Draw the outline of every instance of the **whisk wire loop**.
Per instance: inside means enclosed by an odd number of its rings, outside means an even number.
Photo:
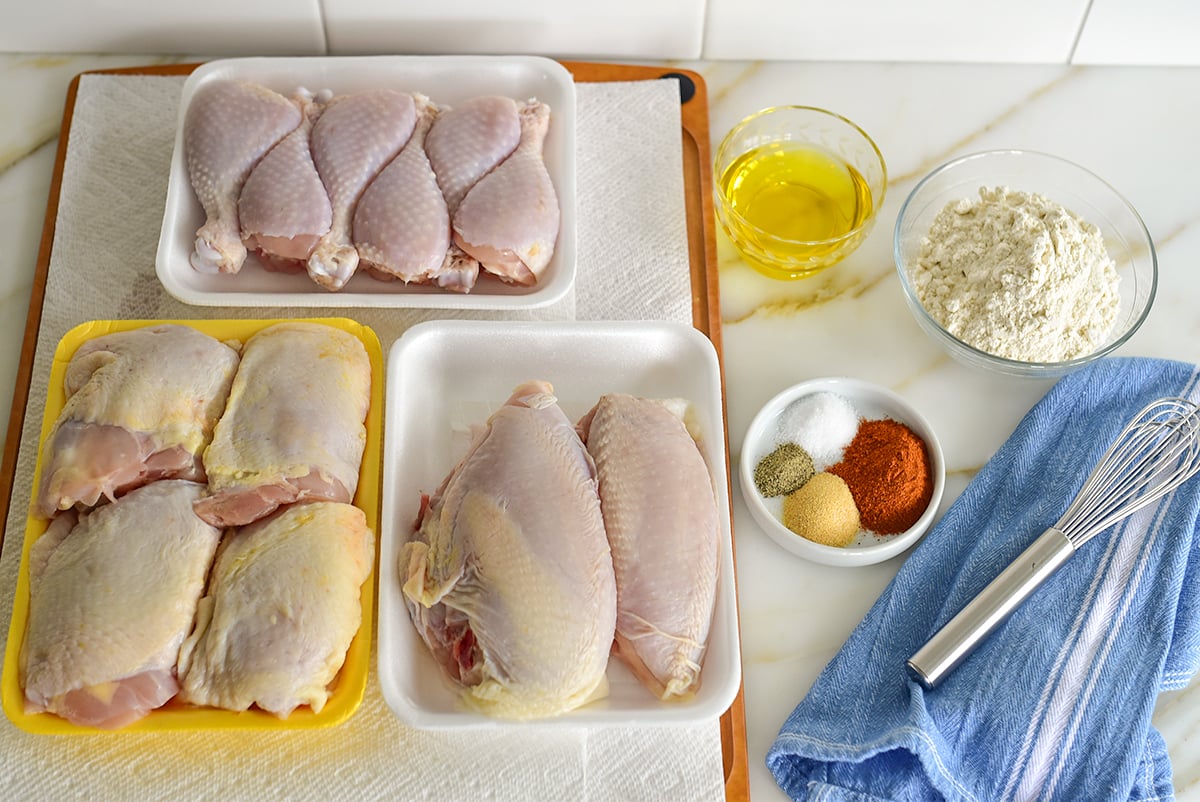
[[[1062,531],[1077,549],[1099,533],[1170,492],[1200,469],[1200,406],[1182,398],[1165,398],[1153,402],[1141,410],[1117,436],[1087,478],[1080,490],[1054,528]]]

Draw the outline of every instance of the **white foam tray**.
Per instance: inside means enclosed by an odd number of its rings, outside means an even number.
[[[402,596],[397,553],[413,533],[422,493],[432,493],[466,450],[472,426],[484,423],[522,381],[539,378],[553,383],[560,406],[571,420],[579,420],[605,392],[623,392],[650,397],[680,397],[693,403],[703,432],[701,448],[714,476],[721,524],[720,573],[715,613],[699,691],[691,701],[664,703],[645,690],[622,663],[611,657],[607,672],[610,688],[609,697],[540,724],[551,725],[660,725],[716,719],[731,705],[741,684],[741,670],[719,363],[712,343],[697,330],[678,324],[655,322],[605,323],[528,323],[434,320],[411,327],[393,346],[388,359],[382,507],[380,538],[378,668],[383,695],[394,713],[405,723],[420,728],[501,727],[513,724],[464,709],[414,628]]]
[[[367,56],[357,57],[238,58],[207,62],[189,75],[183,87],[155,269],[164,288],[177,299],[192,305],[338,307],[396,307],[448,309],[525,309],[545,306],[561,299],[573,286],[576,267],[575,87],[571,74],[558,62],[537,56]],[[252,253],[239,273],[232,275],[209,275],[194,270],[189,263],[197,229],[204,223],[204,214],[188,180],[182,145],[182,124],[193,95],[207,83],[234,78],[259,83],[288,95],[300,86],[315,92],[327,89],[340,94],[378,87],[423,93],[439,104],[453,106],[479,94],[499,94],[522,100],[535,97],[551,106],[551,126],[545,141],[544,159],[559,198],[562,219],[554,254],[537,286],[528,288],[508,285],[483,274],[469,295],[431,287],[376,280],[363,273],[356,274],[340,292],[330,292],[316,285],[307,275],[269,272]]]

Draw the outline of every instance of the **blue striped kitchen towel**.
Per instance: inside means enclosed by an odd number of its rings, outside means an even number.
[[[1200,378],[1196,365],[1142,358],[1108,358],[1060,379],[1028,414],[911,556],[784,724],[765,761],[781,787],[795,800],[873,800],[1081,801],[1173,799],[1169,755],[1150,719],[1160,690],[1184,687],[1200,665],[1200,541],[1197,537],[1200,477],[1194,477],[1167,497],[1090,540],[938,687],[928,692],[907,676],[904,661],[1063,513],[1091,469],[1120,430],[1145,405],[1158,397],[1177,396],[1200,400]]]

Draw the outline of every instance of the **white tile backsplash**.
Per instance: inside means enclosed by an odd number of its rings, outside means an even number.
[[[326,48],[318,0],[197,0],[189,3],[178,0],[120,0],[116,2],[96,2],[92,0],[20,0],[4,3],[0,15],[0,51],[35,53],[126,53],[229,56],[242,55],[315,55],[324,53]]]
[[[29,0],[5,3],[0,13],[0,53],[99,53],[189,56],[407,54],[459,53],[536,54],[562,58],[632,60],[666,59],[957,62],[1200,65],[1200,0],[818,0],[465,0],[415,3],[396,0]]]
[[[1078,64],[1136,65],[1200,65],[1200,4],[1194,0],[1094,0],[1071,61]]]
[[[454,2],[407,4],[386,0],[323,0],[330,55],[348,55],[364,53],[413,54],[461,53],[476,54],[535,54],[561,57],[652,58],[694,59],[700,56],[705,0],[503,0],[458,0]]]
[[[709,0],[703,56],[707,59],[785,59],[827,61],[843,60],[1062,63],[1067,60],[1088,5],[1087,0],[907,0],[900,2],[874,0]]]

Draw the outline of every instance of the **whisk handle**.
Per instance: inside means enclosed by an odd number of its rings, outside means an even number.
[[[927,689],[932,689],[959,664],[1026,599],[1044,583],[1075,551],[1075,547],[1063,532],[1050,527],[910,658],[906,664],[909,674]]]

